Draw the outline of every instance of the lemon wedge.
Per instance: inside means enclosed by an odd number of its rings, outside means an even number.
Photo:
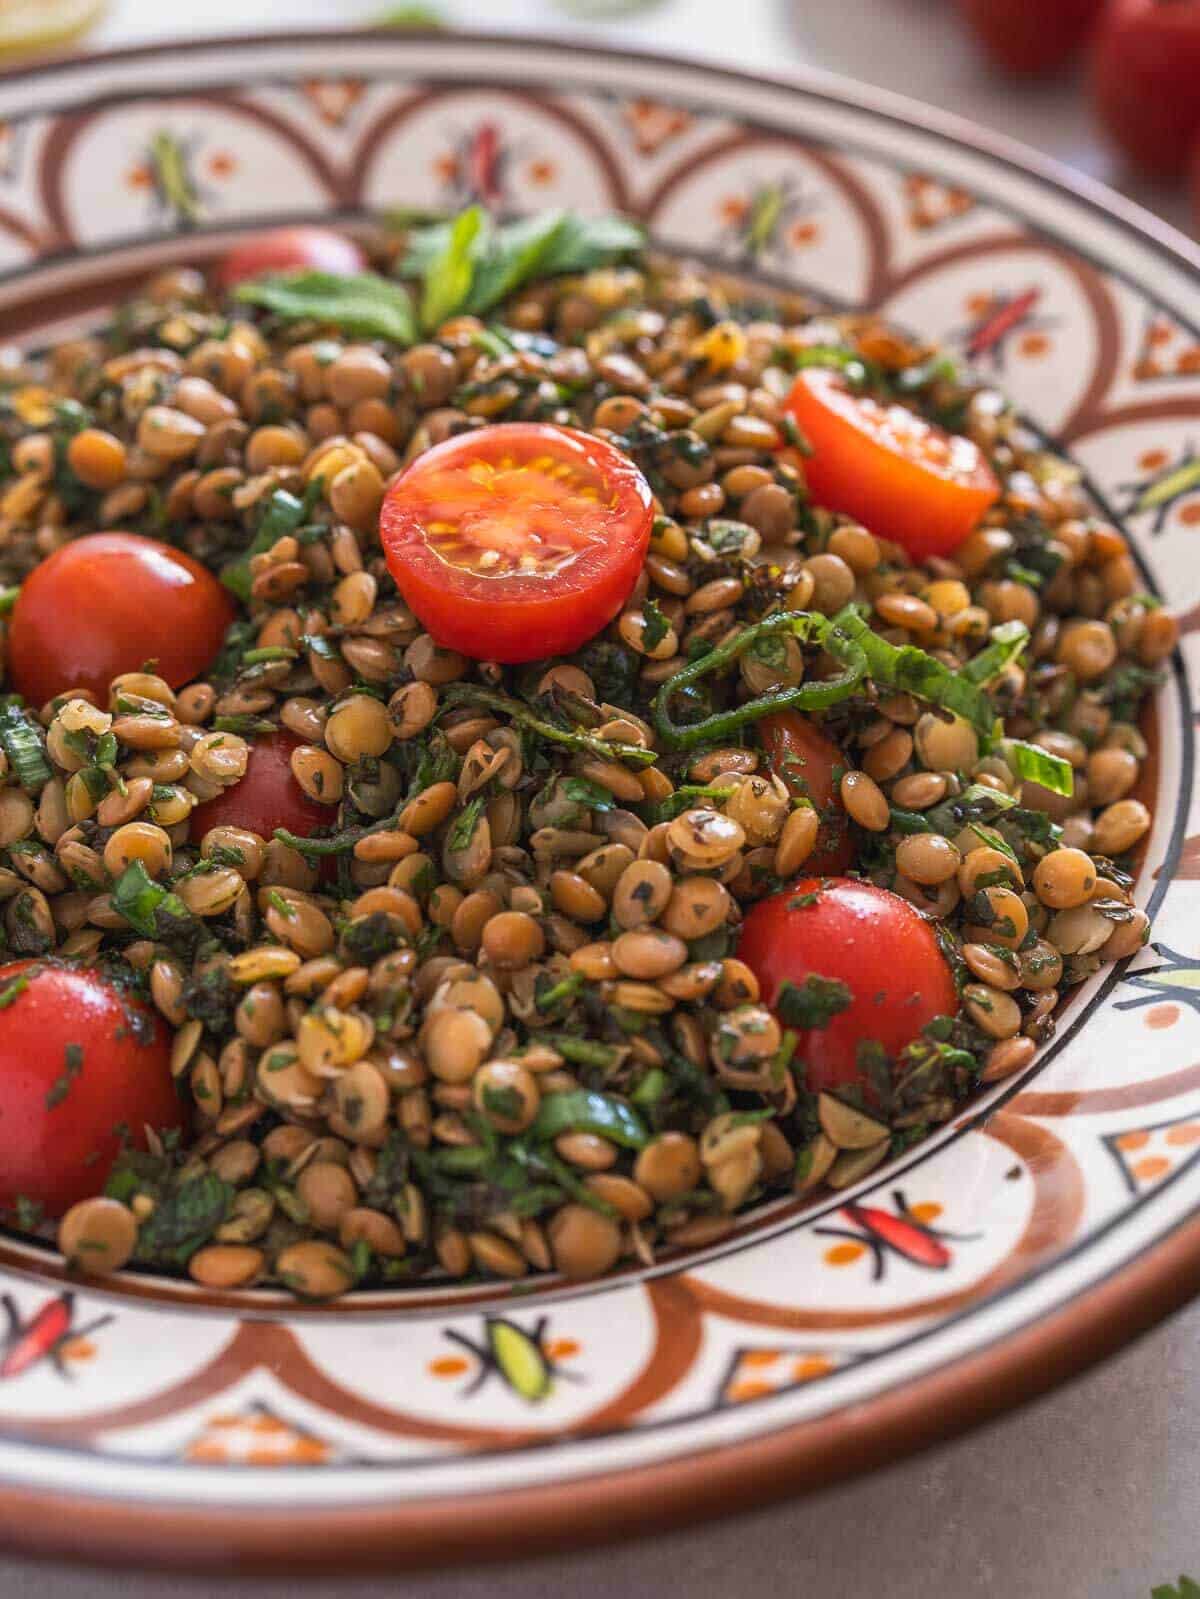
[[[73,40],[97,22],[108,7],[108,0],[0,0],[0,55],[45,50]]]

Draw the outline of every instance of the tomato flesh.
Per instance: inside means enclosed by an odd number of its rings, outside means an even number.
[[[295,780],[290,763],[292,752],[305,741],[282,729],[252,743],[244,776],[218,795],[194,808],[189,819],[190,838],[198,844],[213,827],[230,826],[248,830],[270,841],[277,827],[306,838],[319,830],[328,828],[336,812],[309,797]]]
[[[822,817],[816,847],[804,865],[807,872],[832,876],[844,872],[851,862],[853,853],[848,820],[838,796],[838,773],[850,765],[842,752],[806,716],[794,711],[785,711],[763,718],[757,726],[771,772],[781,779],[793,795],[809,799]]]
[[[1091,90],[1101,120],[1126,155],[1145,171],[1165,177],[1183,174],[1190,152],[1200,135],[1200,0],[1112,0],[1096,32],[1090,66]]]
[[[634,588],[647,549],[653,519],[651,490],[637,467],[606,442],[576,431],[546,424],[500,424],[449,439],[420,456],[390,488],[381,514],[381,536],[389,568],[403,597],[438,645],[477,659],[516,663],[572,653],[615,618]]]
[[[1001,68],[1016,75],[1041,75],[1061,69],[1082,45],[1089,30],[1104,7],[1104,0],[1054,0],[1049,5],[1043,0],[958,0],[958,9],[970,25],[990,59]]]
[[[219,650],[234,613],[230,598],[218,580],[190,556],[162,543],[126,531],[86,535],[63,546],[35,568],[23,582],[9,623],[8,662],[14,686],[34,707],[69,689],[87,688],[101,705],[107,705],[110,679],[154,661],[153,669],[175,689],[201,675]]]
[[[42,1205],[49,1216],[59,1216],[77,1201],[100,1192],[121,1146],[120,1127],[126,1127],[135,1146],[145,1148],[144,1127],[157,1130],[183,1127],[183,1112],[171,1077],[168,1029],[152,1011],[122,994],[96,970],[24,961],[0,966],[0,995],[13,995],[0,1014],[0,1206],[11,1211],[19,1194]]]
[[[340,276],[351,276],[366,270],[367,262],[363,252],[354,241],[333,230],[316,226],[293,226],[266,232],[235,246],[218,264],[215,275],[219,286],[228,290],[239,283],[268,274],[310,269]]]
[[[784,981],[799,986],[812,974],[840,980],[852,991],[852,1003],[822,1028],[799,1030],[796,1057],[806,1063],[807,1086],[814,1092],[857,1085],[871,1092],[857,1061],[858,1044],[875,1039],[892,1058],[936,1016],[957,1013],[959,1005],[955,982],[931,927],[907,901],[885,889],[852,879],[804,877],[753,907],[743,923],[737,952],[759,980],[764,1003],[774,1008]]]
[[[812,449],[803,466],[814,503],[856,518],[874,533],[900,545],[915,559],[948,554],[966,539],[999,496],[1000,487],[981,450],[969,439],[948,433],[900,404],[884,404],[870,396],[852,393],[839,373],[821,367],[800,372],[785,403]]]

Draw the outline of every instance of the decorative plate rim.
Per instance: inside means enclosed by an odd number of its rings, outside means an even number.
[[[975,1426],[1085,1370],[1200,1294],[1200,1218],[1191,1211],[1160,1234],[1140,1258],[1112,1267],[1094,1283],[911,1381],[805,1421],[761,1428],[746,1438],[625,1470],[410,1502],[308,1507],[304,1516],[225,1503],[150,1504],[125,1496],[61,1494],[0,1476],[0,1541],[24,1550],[126,1563],[306,1570],[449,1563],[466,1501],[477,1496],[494,1512],[462,1557],[474,1560],[589,1544],[620,1531],[641,1533],[740,1510],[881,1465]],[[963,117],[814,68],[772,73],[746,72],[685,54],[554,39],[539,42],[538,78],[554,55],[677,70],[754,90],[790,91],[931,135],[1099,213],[1178,269],[1200,274],[1200,247],[1132,201],[1005,136],[978,128]],[[427,43],[469,54],[529,42],[519,33],[309,29],[167,41],[46,59],[31,66],[0,69],[0,91],[35,79],[149,59],[318,43],[363,44],[385,39],[392,51]],[[32,277],[60,257],[49,256],[18,272]],[[1187,706],[1186,669],[1180,657],[1175,670]],[[61,1547],[65,1518],[71,1519],[71,1549]]]

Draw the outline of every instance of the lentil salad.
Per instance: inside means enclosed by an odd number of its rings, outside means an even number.
[[[177,1127],[119,1136],[103,1194],[48,1205],[64,1256],[87,1271],[142,1263],[222,1288],[272,1281],[312,1299],[433,1274],[514,1279],[545,1269],[580,1278],[722,1236],[760,1198],[848,1185],[949,1117],[971,1089],[1021,1070],[1052,1030],[1060,993],[1146,940],[1129,868],[1152,818],[1135,792],[1147,752],[1137,714],[1176,638],[1175,622],[1141,586],[1121,532],[1093,515],[1070,464],[1045,451],[996,392],[869,316],[837,316],[644,253],[626,224],[538,218],[495,231],[475,212],[378,239],[371,261],[225,278],[218,292],[191,270],[162,274],[99,335],[62,345],[12,372],[0,397],[0,567],[13,694],[0,707],[0,1007],[11,1036],[37,984],[90,971],[122,996],[131,1032],[155,1033],[182,1100]],[[584,434],[632,465],[648,487],[646,537],[620,602],[562,656],[497,659],[426,629],[380,515],[439,455],[530,427]],[[152,540],[218,587],[219,650],[166,634],[113,674],[44,688],[20,639],[39,584],[101,529]],[[848,475],[821,433],[844,400],[871,428],[969,446],[987,477],[968,526],[944,493],[888,535],[887,510],[850,514],[865,471],[857,432]],[[870,995],[832,949],[851,907],[909,961],[892,995],[851,931],[844,939]],[[61,1046],[45,1116],[76,1119],[93,1057],[85,1044],[64,1085]],[[29,1184],[7,1196],[18,1223],[37,1221]]]

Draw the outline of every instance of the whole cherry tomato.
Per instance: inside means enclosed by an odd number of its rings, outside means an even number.
[[[780,777],[792,794],[809,799],[822,817],[815,849],[805,863],[805,870],[816,874],[840,874],[850,865],[853,853],[848,820],[839,799],[840,773],[849,767],[845,756],[806,716],[794,711],[783,711],[762,719],[757,726],[771,772]]]
[[[933,1017],[957,1013],[959,1004],[955,982],[931,927],[907,901],[885,889],[852,879],[804,877],[754,906],[744,920],[737,952],[759,979],[763,999],[787,1026],[787,1001],[780,1010],[781,990],[785,982],[800,987],[811,974],[840,981],[850,991],[851,1003],[822,1026],[799,1030],[796,1057],[806,1063],[807,1085],[813,1092],[856,1085],[868,1088],[856,1057],[860,1042],[877,1041],[893,1058]]]
[[[438,644],[477,659],[514,663],[571,653],[611,622],[630,595],[640,573],[652,527],[652,491],[636,465],[604,441],[570,429],[539,423],[501,424],[453,437],[418,457],[389,490],[382,510],[380,531],[388,566],[405,600]]]
[[[803,467],[814,502],[857,518],[873,533],[898,543],[915,559],[948,554],[966,539],[999,495],[999,484],[981,451],[970,439],[950,434],[900,404],[885,404],[870,396],[855,394],[837,371],[814,367],[801,371],[785,403],[813,450]]]
[[[310,798],[295,779],[290,764],[292,752],[305,741],[282,729],[252,742],[246,770],[241,779],[212,799],[194,807],[189,819],[190,837],[198,844],[214,826],[231,826],[249,830],[270,841],[276,828],[282,828],[304,838],[330,826],[336,811]]]
[[[106,976],[95,970],[32,960],[0,966],[0,1152],[0,1206],[11,1210],[19,1195],[43,1205],[47,1214],[58,1216],[79,1200],[101,1192],[121,1144],[122,1127],[138,1147],[145,1148],[144,1130],[181,1128],[184,1114],[171,1077],[169,1029],[151,1010],[120,992]]]
[[[345,235],[324,227],[299,225],[281,228],[255,236],[235,246],[218,264],[215,275],[219,287],[229,289],[241,282],[268,274],[310,269],[340,276],[352,276],[366,270],[367,261],[360,247]]]
[[[990,59],[1000,67],[1016,75],[1039,75],[1055,72],[1066,64],[1083,43],[1093,23],[1104,8],[1105,0],[957,0],[958,8],[975,33]]]
[[[1116,142],[1130,159],[1146,171],[1165,176],[1184,173],[1192,146],[1200,133],[1200,0],[1113,0],[1095,34],[1091,57],[1091,87],[1100,117]]]
[[[67,543],[39,564],[23,582],[9,624],[9,665],[14,686],[35,707],[67,689],[87,688],[101,705],[107,705],[110,679],[155,660],[154,670],[174,688],[200,676],[218,652],[234,613],[230,597],[216,578],[189,555],[154,540],[124,531],[90,534]]]

